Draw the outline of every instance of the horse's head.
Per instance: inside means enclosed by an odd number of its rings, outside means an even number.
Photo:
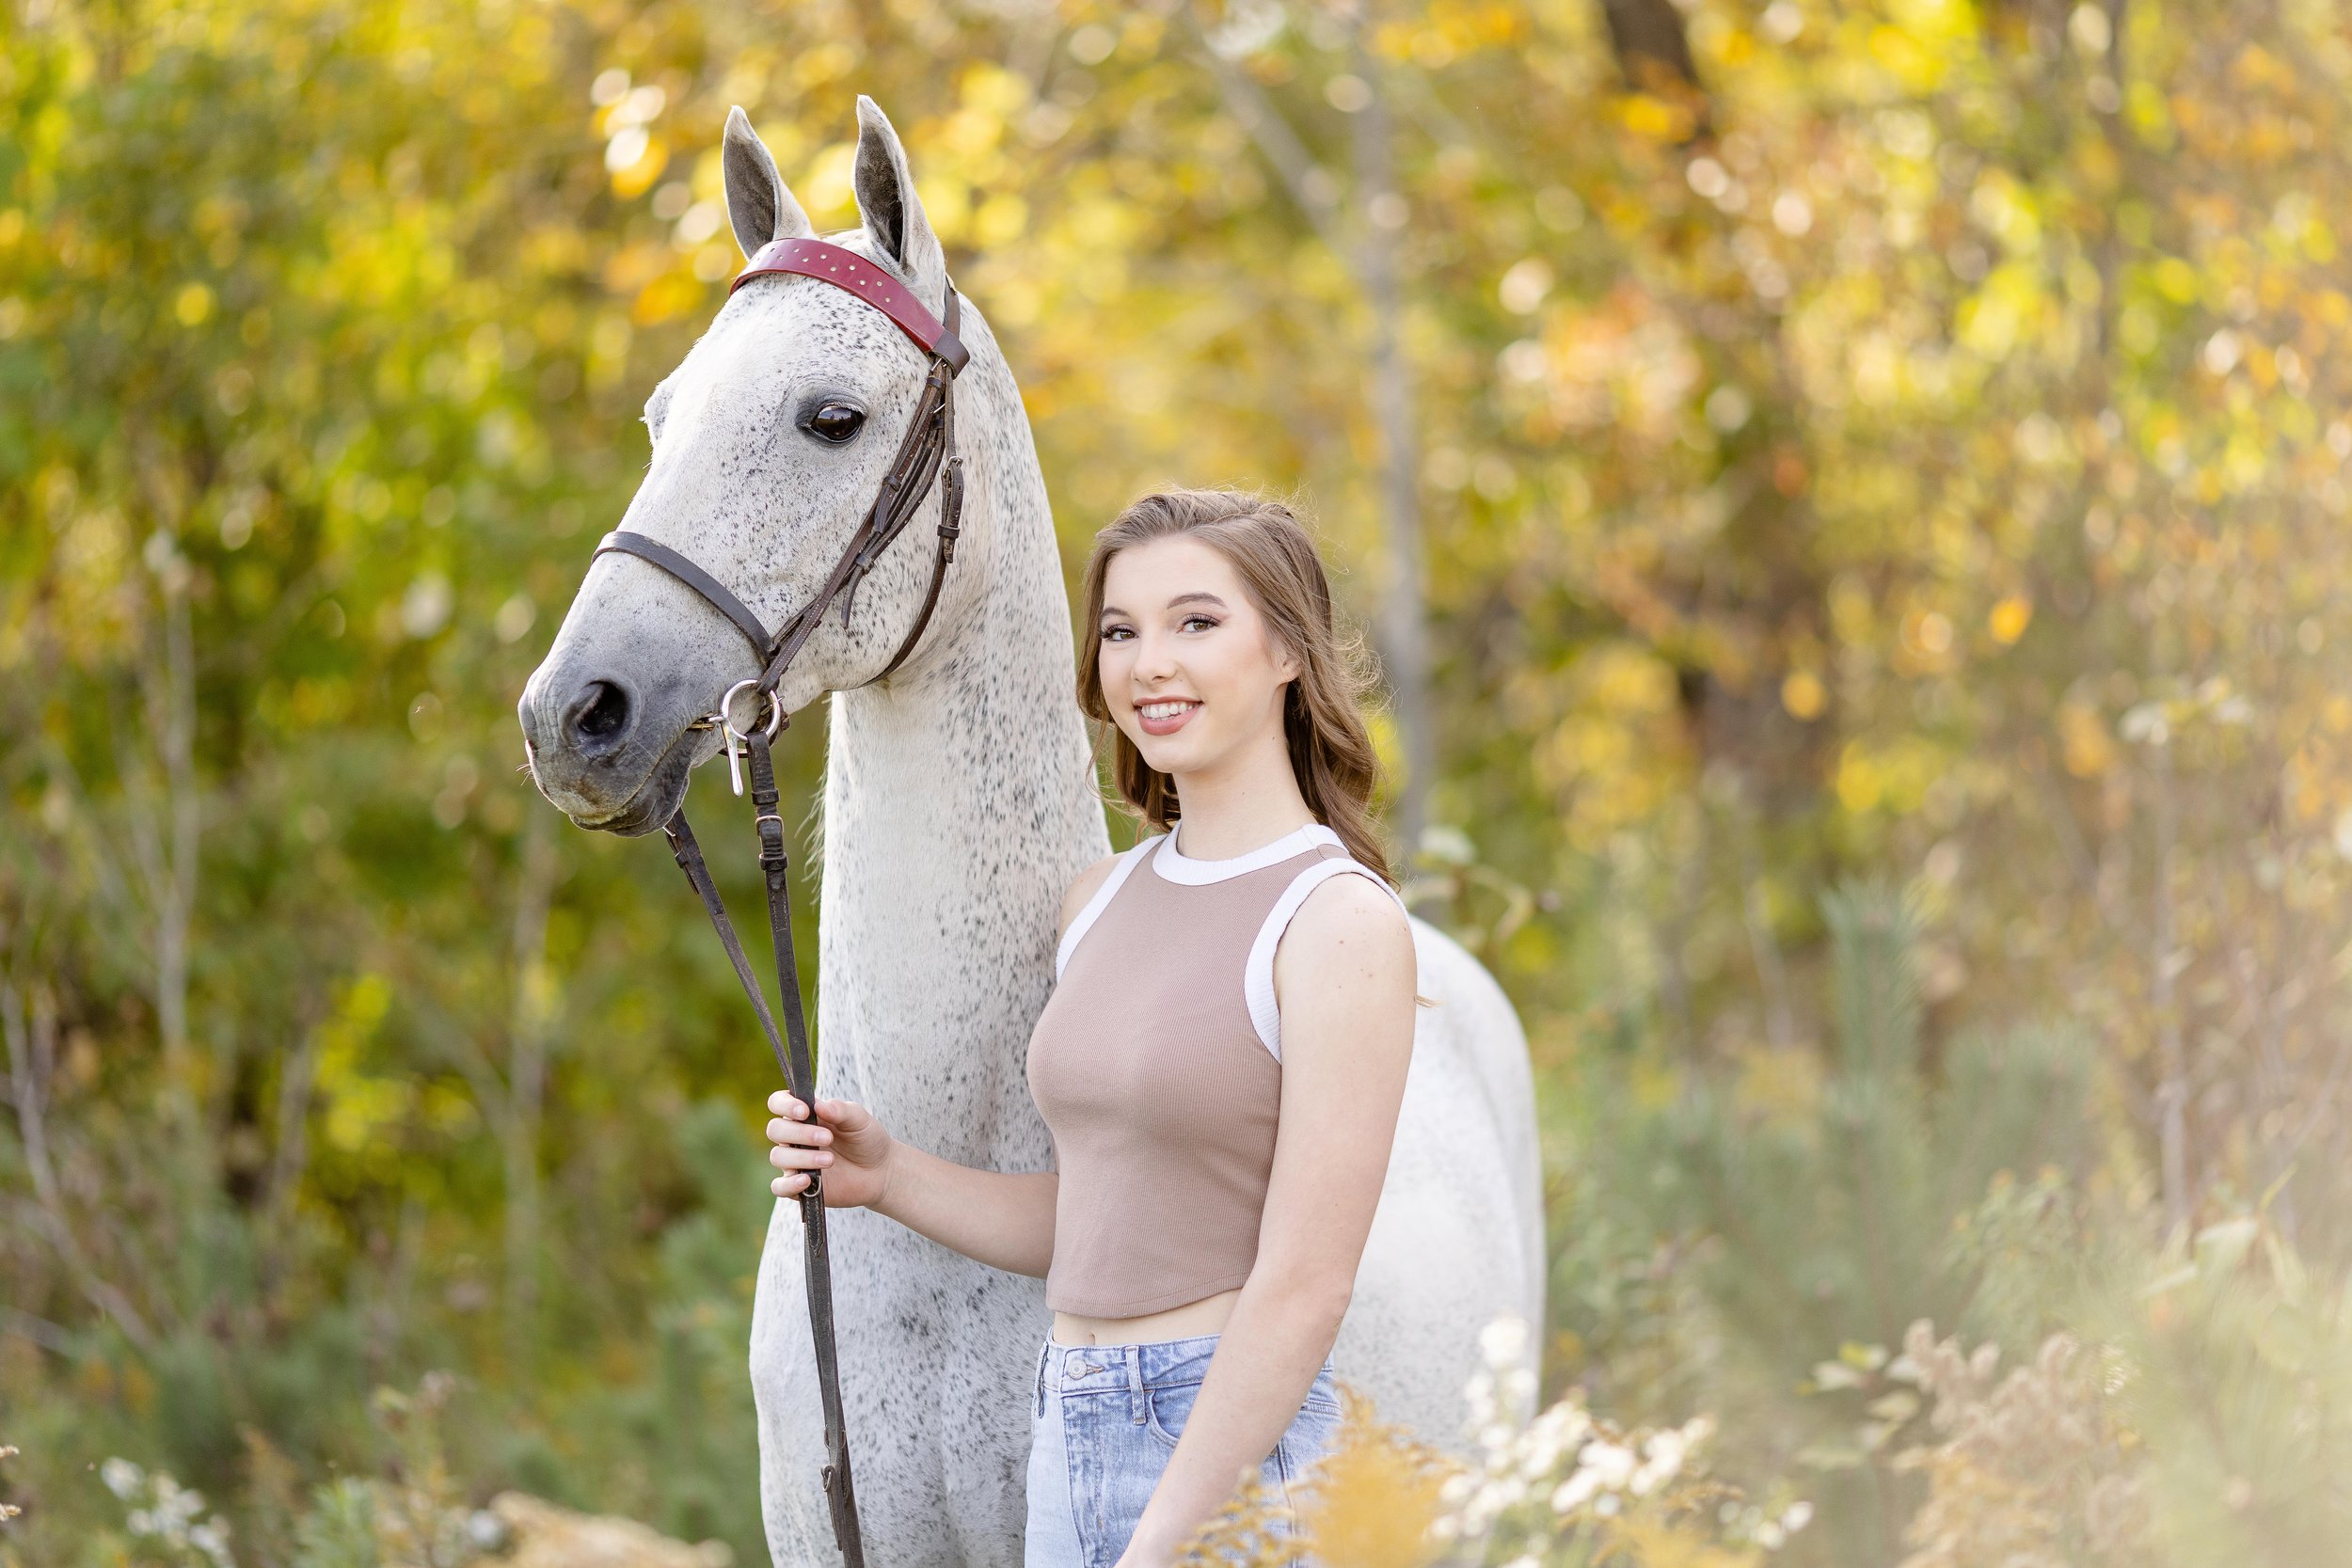
[[[927,358],[883,313],[826,282],[788,276],[759,276],[733,293],[707,331],[645,403],[652,461],[619,527],[680,552],[725,586],[771,629],[818,592],[881,485],[921,395]],[[578,824],[633,836],[660,828],[682,800],[691,768],[718,752],[718,731],[697,725],[732,684],[760,673],[746,637],[696,592],[641,558],[612,552],[596,557],[548,652],[517,705],[533,776],[541,790]],[[775,693],[785,711],[797,711],[822,692],[859,685],[884,668],[918,611],[930,578],[936,489],[858,592],[846,627],[837,603],[791,662]],[[853,190],[864,227],[830,239],[884,265],[936,316],[944,309],[945,255],[915,195],[901,143],[879,107],[861,95]],[[732,231],[748,257],[774,239],[818,237],[745,115],[734,108],[723,134],[723,182]]]

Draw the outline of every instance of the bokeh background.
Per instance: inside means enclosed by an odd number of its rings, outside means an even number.
[[[707,323],[741,259],[723,214],[720,127],[742,104],[820,230],[848,227],[857,92],[893,116],[961,288],[995,326],[1023,385],[1070,564],[1124,499],[1160,482],[1266,485],[1300,497],[1391,678],[1378,729],[1417,904],[1490,964],[1527,1022],[1543,1110],[1553,1257],[1542,1402],[1703,1442],[1708,1475],[1795,1513],[1714,1506],[1695,1478],[1637,1489],[1606,1454],[1535,1453],[1448,1495],[1467,1553],[1530,1563],[2330,1564],[2352,1549],[2346,973],[2352,966],[2352,612],[2342,588],[2352,491],[2352,271],[2334,233],[2352,198],[2352,21],[2330,0],[1298,0],[284,1],[15,0],[0,26],[0,1563],[459,1563],[466,1508],[514,1488],[764,1560],[744,1346],[768,1192],[758,1128],[771,1069],[666,854],[568,829],[520,777],[514,700],[647,461],[641,402]],[[815,734],[786,787],[814,800]]]

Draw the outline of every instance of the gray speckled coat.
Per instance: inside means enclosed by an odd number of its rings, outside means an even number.
[[[969,1165],[1013,1172],[1051,1169],[1051,1147],[1024,1074],[1025,1045],[1050,990],[1061,893],[1109,847],[1072,677],[1073,639],[1047,499],[1017,387],[980,311],[966,297],[961,325],[973,358],[955,388],[967,493],[959,554],[923,641],[889,680],[859,689],[902,638],[928,581],[938,502],[926,504],[860,591],[847,628],[836,611],[805,646],[777,693],[791,713],[832,692],[823,800],[818,1092],[864,1101],[898,1137]],[[622,525],[688,553],[775,626],[823,580],[886,469],[926,367],[883,315],[825,283],[779,276],[739,289],[646,405],[654,456]],[[1530,1069],[1518,1020],[1490,976],[1445,935],[1416,920],[1421,990],[1444,1004],[1422,1012],[1395,1151],[1334,1364],[1391,1418],[1458,1452],[1479,1327],[1502,1314],[1542,1322],[1543,1227]],[[1033,1357],[1050,1323],[1040,1280],[991,1269],[861,1209],[829,1213],[843,1394],[869,1560],[880,1568],[1012,1568],[1021,1561]],[[690,726],[729,684],[757,672],[747,643],[691,591],[634,557],[598,557],[518,707],[539,787],[578,823],[633,835],[659,830],[718,740]],[[763,1511],[777,1564],[836,1563],[818,1474],[824,1455],[795,1200],[776,1204],[758,1279],[750,1362],[759,1418]],[[894,271],[937,314],[946,267],[892,126],[863,96],[853,186],[864,227],[832,238]],[[814,230],[739,108],[729,116],[723,151],[729,215],[743,250]],[[825,402],[848,402],[870,415],[856,439],[830,446],[801,424]],[[733,828],[704,832],[714,856],[740,847]]]

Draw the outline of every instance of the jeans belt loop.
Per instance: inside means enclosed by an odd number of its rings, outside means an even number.
[[[1142,1346],[1131,1342],[1123,1347],[1131,1395],[1131,1419],[1134,1424],[1145,1424],[1148,1413],[1148,1402],[1141,1372]]]

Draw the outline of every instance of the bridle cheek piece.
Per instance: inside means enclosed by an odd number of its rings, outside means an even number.
[[[729,294],[754,277],[775,273],[814,277],[841,288],[882,312],[925,352],[930,362],[921,393],[888,474],[822,588],[773,634],[725,585],[680,552],[641,534],[618,531],[606,534],[594,552],[622,551],[645,561],[681,581],[727,617],[752,645],[762,673],[730,687],[712,713],[692,727],[721,729],[736,795],[743,793],[739,761],[748,760],[784,1024],[782,1035],[730,922],[681,805],[663,829],[675,857],[701,898],[793,1095],[815,1113],[813,1072],[791,929],[786,847],[770,743],[789,721],[774,693],[777,684],[836,596],[847,626],[856,589],[938,483],[942,497],[934,564],[921,609],[888,663],[864,685],[890,674],[907,658],[929,624],[960,532],[963,472],[954,438],[953,382],[970,357],[957,332],[961,306],[952,282],[946,284],[944,324],[893,276],[853,250],[814,239],[779,239],[763,247],[730,285]],[[834,1534],[847,1568],[865,1568],[839,1386],[823,1200],[818,1171],[811,1168],[800,1199],[810,1317],[820,1385],[828,1461],[821,1471]],[[737,700],[748,690],[755,696],[747,728],[736,723]]]

